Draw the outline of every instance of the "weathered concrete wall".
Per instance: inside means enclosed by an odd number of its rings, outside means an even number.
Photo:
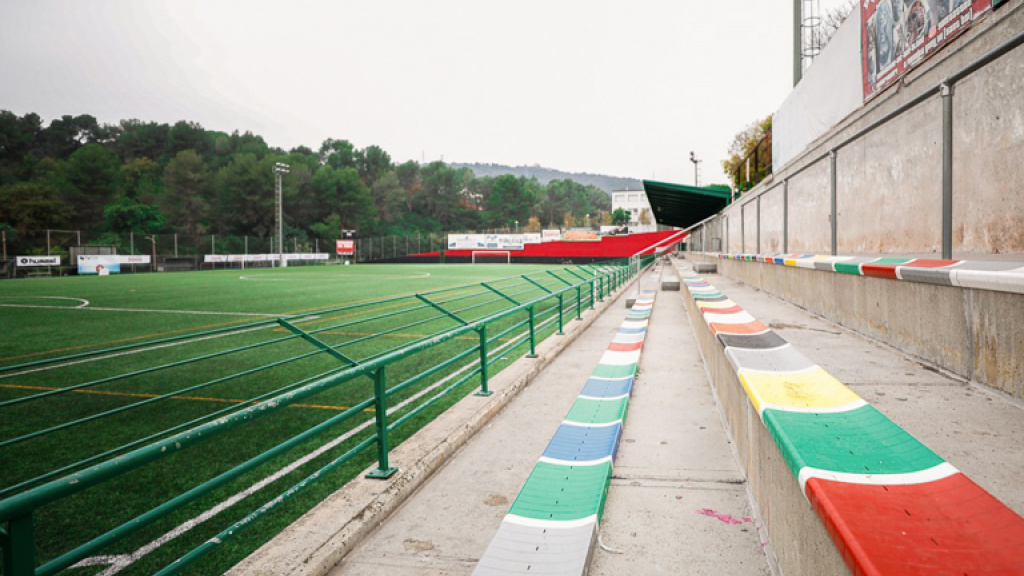
[[[929,254],[941,251],[941,196],[942,104],[937,95],[857,141],[837,150],[837,252],[849,254],[891,253]],[[1024,47],[1020,47],[956,84],[954,95],[953,142],[953,251],[955,258],[972,258],[996,254],[1024,254],[1024,196],[1019,190],[1024,174]],[[783,182],[788,180],[789,252],[831,252],[830,161],[824,155],[854,133],[870,125],[1024,30],[1024,3],[1017,2],[985,15],[966,33],[816,141],[769,180],[744,195],[723,212],[731,219],[727,249],[732,252],[782,252],[782,243],[775,240],[785,224],[780,206]],[[755,198],[761,194],[761,222],[758,222]],[[759,223],[762,242],[759,248],[756,243]]]
[[[778,253],[783,251],[783,242],[784,228],[783,224],[784,210],[783,199],[784,191],[782,186],[778,186],[763,194],[760,198],[761,204],[760,209],[761,219],[760,242],[759,252]]]
[[[718,260],[719,273],[773,294],[853,330],[886,343],[962,377],[1024,399],[1024,295],[892,280],[746,261]]]
[[[968,253],[1024,253],[1024,194],[1019,193],[1024,177],[1024,57],[1017,56],[1000,59],[981,72],[969,77],[957,85],[955,97],[954,198],[954,249]],[[1024,29],[1024,18],[1019,18],[1017,30]],[[991,96],[1012,93],[1012,99]]]
[[[717,394],[731,435],[780,568],[786,576],[846,575],[850,572],[822,523],[802,493],[796,480],[781,454],[775,441],[762,423],[725,355],[722,347],[715,339],[692,299],[685,292],[682,297]]]

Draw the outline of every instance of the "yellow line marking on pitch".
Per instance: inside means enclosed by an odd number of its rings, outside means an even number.
[[[163,395],[158,394],[138,393],[78,389],[71,392],[75,393],[110,396],[146,398],[155,398]],[[211,397],[179,396],[175,395],[169,398],[176,400],[199,401],[237,404],[250,401],[245,399],[232,399]],[[348,410],[350,407],[316,404],[291,404],[289,407],[333,410],[340,411]],[[62,388],[55,387],[28,385],[0,384],[0,387],[7,388],[49,391],[62,390]],[[374,412],[374,408],[366,408],[364,412]]]

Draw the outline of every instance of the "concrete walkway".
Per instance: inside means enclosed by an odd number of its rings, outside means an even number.
[[[656,301],[620,447],[615,465],[601,530],[603,544],[621,551],[619,555],[599,549],[594,554],[590,574],[594,576],[641,575],[746,576],[771,574],[754,521],[743,476],[738,467],[723,426],[681,298],[681,291],[662,291]]]

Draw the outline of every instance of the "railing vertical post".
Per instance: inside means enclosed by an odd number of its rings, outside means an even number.
[[[576,321],[582,321],[582,290],[580,285],[576,285],[576,308],[577,312]]]
[[[788,205],[788,179],[783,181],[783,247],[782,251],[785,255],[789,253],[788,243],[789,237],[789,229],[788,222],[789,224]]]
[[[35,548],[33,532],[33,524],[31,514],[11,519],[8,524],[6,537],[2,538],[3,544],[2,549],[4,558],[3,565],[5,576],[35,576]]]
[[[530,351],[526,358],[537,358],[536,350],[535,346],[536,342],[535,319],[535,309],[533,305],[528,307],[529,321],[529,337]]]
[[[375,418],[378,452],[378,468],[370,472],[365,476],[368,478],[387,479],[399,470],[389,466],[388,456],[389,448],[388,444],[386,384],[386,366],[381,366],[373,373],[374,387],[374,398]]]
[[[564,302],[563,293],[560,292],[558,295],[558,330],[557,335],[564,335],[564,327],[563,310]]]
[[[941,235],[942,241],[941,250],[943,259],[952,259],[953,205],[953,86],[948,83],[943,83],[940,88],[943,114],[942,121],[942,226]]]
[[[837,158],[835,150],[829,151],[830,165],[830,179],[831,227],[831,255],[837,255]]]
[[[486,324],[478,328],[480,355],[481,379],[481,389],[474,395],[481,396],[489,396],[493,394],[489,389],[488,354],[488,344],[486,332]]]
[[[589,283],[590,283],[590,310],[595,310],[595,305],[594,307],[596,297],[595,290],[594,280],[592,278]]]

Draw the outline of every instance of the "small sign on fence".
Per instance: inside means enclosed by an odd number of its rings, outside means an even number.
[[[18,267],[32,267],[55,266],[60,266],[60,256],[16,256],[16,263]]]
[[[353,255],[355,251],[355,240],[336,240],[336,253],[339,255]]]

